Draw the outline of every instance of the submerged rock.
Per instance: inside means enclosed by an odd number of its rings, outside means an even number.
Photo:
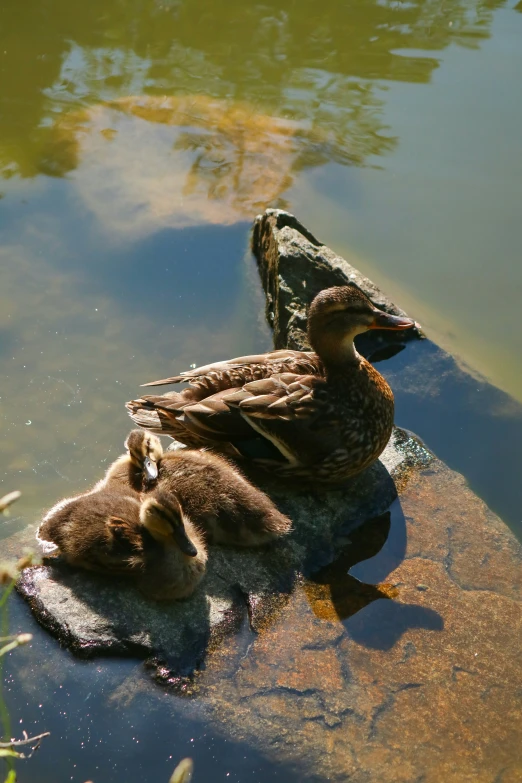
[[[351,575],[369,584],[386,580],[396,593],[393,600],[362,601],[356,614],[348,604],[358,597],[345,576],[344,592],[339,593],[340,579],[331,568],[319,581],[299,585],[275,621],[256,637],[247,655],[232,664],[229,678],[223,678],[228,652],[209,662],[200,680],[200,701],[232,738],[241,738],[303,774],[303,780],[367,783],[412,783],[517,781],[521,779],[522,711],[520,636],[522,629],[522,549],[505,525],[469,489],[462,478],[435,458],[427,467],[410,473],[391,512],[391,524],[385,546],[374,556],[351,568]]]

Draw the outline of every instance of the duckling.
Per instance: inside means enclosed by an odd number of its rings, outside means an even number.
[[[127,452],[119,457],[111,464],[102,480],[97,487],[113,485],[128,489],[139,494],[149,483],[154,481],[158,475],[158,469],[157,464],[163,452],[161,441],[155,435],[135,429],[130,432],[124,444]]]
[[[36,535],[45,544],[52,543],[66,562],[73,566],[109,575],[122,575],[132,577],[140,591],[147,597],[156,600],[172,600],[190,595],[205,573],[207,554],[203,538],[196,528],[184,518],[177,498],[159,490],[141,505],[137,498],[109,488],[61,501],[47,513]]]
[[[143,430],[133,430],[128,437],[134,445],[135,454],[154,453],[158,468],[157,481],[148,483],[147,488],[154,492],[156,486],[176,496],[186,517],[199,526],[208,542],[241,546],[258,546],[291,532],[291,521],[281,513],[267,495],[250,483],[235,466],[222,457],[209,452],[186,449],[163,453],[161,443],[156,436]],[[136,472],[136,481],[140,484],[139,472]],[[147,448],[141,442],[147,440]]]
[[[178,451],[165,453],[159,463],[157,486],[176,495],[186,517],[194,522],[202,529],[208,542],[238,546],[261,546],[291,532],[291,521],[281,513],[267,495],[248,481],[239,471],[223,458],[210,452],[182,449]]]
[[[292,527],[290,520],[280,512],[268,496],[249,482],[238,469],[224,458],[210,452],[187,449],[163,453],[161,443],[154,434],[140,430],[133,430],[130,435],[136,454],[145,454],[147,450],[141,441],[147,441],[147,448],[157,456],[158,472],[156,484],[149,482],[148,487],[153,493],[156,486],[176,496],[186,517],[199,526],[208,542],[241,546],[260,546],[290,532]],[[139,473],[136,473],[136,481],[140,482]]]
[[[104,477],[90,489],[80,495],[59,501],[45,516],[37,532],[37,538],[45,551],[49,552],[57,546],[68,562],[75,562],[74,552],[86,550],[93,551],[96,560],[96,549],[92,542],[97,541],[103,550],[102,561],[106,561],[106,534],[111,533],[111,524],[105,529],[101,522],[103,515],[109,506],[113,504],[112,513],[116,518],[122,516],[131,520],[137,525],[139,521],[139,497],[144,485],[158,477],[157,462],[163,451],[161,443],[157,437],[139,430],[132,430],[125,442],[127,452],[116,459],[108,468]],[[86,527],[90,528],[89,533],[85,533],[85,548],[82,543],[83,533],[81,519]],[[68,548],[67,539],[69,528],[75,535]],[[129,517],[131,499],[138,506]],[[122,510],[121,514],[117,511],[121,506]]]
[[[66,562],[74,566],[106,573],[132,573],[142,566],[143,546],[140,521],[140,504],[138,499],[115,489],[106,489],[63,500],[56,504],[45,516],[37,532],[37,537],[46,551],[50,551],[49,544],[54,544],[55,553],[60,554]]]
[[[155,544],[155,548],[149,545],[147,566],[139,580],[138,587],[147,597],[157,600],[168,600],[184,598],[192,594],[205,574],[207,558],[207,551],[203,535],[184,513],[176,495],[157,489],[142,502],[140,510],[140,522]]]

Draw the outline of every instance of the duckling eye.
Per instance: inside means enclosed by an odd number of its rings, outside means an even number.
[[[107,523],[107,527],[109,530],[111,535],[119,544],[128,542],[128,525],[123,519],[116,517],[110,517]]]
[[[178,512],[172,509],[168,512],[161,507],[156,507],[155,511],[158,516],[160,516],[165,525],[172,527],[183,525],[182,519]]]

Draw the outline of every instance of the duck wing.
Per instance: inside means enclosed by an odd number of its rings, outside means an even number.
[[[329,398],[326,381],[314,375],[305,376],[292,373],[282,373],[266,379],[245,384],[241,389],[221,395],[222,404],[238,412],[251,429],[273,444],[290,464],[312,464],[324,458],[339,448],[340,420]]]
[[[300,417],[303,409],[309,407],[310,403],[301,387],[293,387],[291,383],[306,379],[308,392],[313,380],[321,379],[323,372],[322,362],[315,353],[281,350],[258,355],[247,356],[200,367],[177,376],[148,384],[146,386],[183,382],[189,382],[190,386],[180,392],[170,392],[163,395],[146,395],[125,404],[135,424],[157,433],[168,435],[190,446],[197,447],[220,441],[232,443],[251,440],[260,436],[259,428],[251,423],[245,410],[239,408],[238,402],[248,399],[260,398],[252,404],[257,407],[255,417],[263,409],[264,401],[260,399],[264,393],[277,395],[281,399],[278,418],[281,422]],[[277,410],[272,408],[269,417],[275,419]],[[289,411],[284,410],[285,404],[281,401],[286,397]],[[296,405],[298,398],[302,398],[302,405]],[[271,398],[269,404],[277,402]],[[259,383],[267,385],[259,387]]]
[[[148,395],[126,403],[129,414],[137,425],[158,433],[168,435],[192,447],[208,446],[212,442],[229,442],[234,439],[243,440],[258,436],[242,417],[238,410],[229,407],[224,401],[224,396],[242,391],[240,386],[222,391],[201,399],[190,388],[178,393],[170,393],[162,396]]]
[[[289,372],[300,374],[323,375],[323,364],[315,352],[308,352],[288,350],[278,350],[262,354],[245,356],[203,366],[184,372],[179,375],[164,379],[143,384],[143,386],[155,386],[186,382],[197,388],[201,396],[213,394],[222,390],[241,386],[246,383],[269,377],[274,374]]]

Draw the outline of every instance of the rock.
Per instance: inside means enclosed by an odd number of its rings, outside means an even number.
[[[206,578],[190,599],[165,605],[145,599],[130,583],[72,569],[63,564],[48,564],[25,569],[18,584],[18,590],[29,603],[39,622],[75,653],[85,656],[106,653],[144,656],[161,679],[176,682],[194,672],[204,660],[206,649],[235,630],[247,614],[254,631],[264,627],[287,601],[298,579],[313,572],[336,557],[338,535],[345,535],[365,521],[386,511],[396,496],[394,476],[397,480],[414,466],[428,463],[432,457],[415,439],[398,430],[379,461],[340,490],[324,493],[287,490],[277,483],[272,484],[271,493],[280,506],[294,521],[295,531],[288,539],[265,549],[245,551],[213,546]],[[12,551],[34,541],[34,525],[25,536],[18,536],[10,546]],[[373,600],[381,594],[374,589],[363,601]]]
[[[306,309],[317,294],[323,289],[352,282],[362,289],[378,307],[393,315],[407,316],[405,312],[390,301],[372,282],[346,261],[320,242],[291,214],[282,210],[268,209],[254,221],[252,248],[257,260],[266,299],[266,316],[273,329],[274,345],[277,349],[287,347],[299,350],[310,350],[306,335]],[[399,350],[403,342],[424,337],[419,327],[401,332],[382,330],[373,330],[357,337],[357,347],[366,356],[377,352],[392,351],[392,346]]]

